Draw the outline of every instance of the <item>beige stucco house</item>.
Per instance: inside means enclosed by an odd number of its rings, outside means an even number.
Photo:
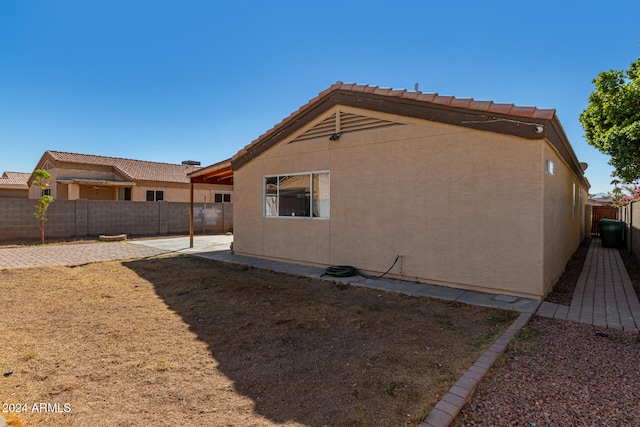
[[[31,174],[30,173],[16,172],[4,172],[0,178],[0,198],[28,198],[29,190],[27,183]]]
[[[73,200],[77,199],[100,200],[149,201],[189,202],[191,197],[191,181],[187,175],[202,169],[196,162],[183,162],[187,164],[173,164],[55,151],[46,151],[39,161],[35,169],[45,169],[54,177],[50,183],[50,194],[57,200]],[[194,184],[193,194],[195,202],[231,201],[232,186],[213,183]],[[33,182],[33,176],[28,180],[29,190],[29,198],[39,198],[42,192]]]
[[[234,179],[234,250],[238,254],[319,266],[351,265],[371,274],[386,272],[399,254],[401,258],[388,275],[421,282],[542,299],[562,273],[567,261],[585,236],[585,209],[589,185],[554,110],[448,97],[414,91],[384,89],[373,86],[336,83],[240,151],[232,160]]]

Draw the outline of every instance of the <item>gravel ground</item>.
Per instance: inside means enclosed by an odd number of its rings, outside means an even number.
[[[569,306],[579,277],[591,242],[590,238],[584,240],[568,262],[562,275],[554,286],[552,290],[544,300],[549,302]]]
[[[525,332],[535,336],[523,345],[515,342],[501,362],[480,385],[473,399],[463,410],[458,419],[456,426],[634,426],[640,423],[640,345],[637,335],[618,331],[605,330],[588,325],[540,318],[533,318]]]
[[[556,426],[640,426],[640,341],[637,334],[604,329],[589,325],[534,317],[529,324],[511,344],[506,352],[479,386],[473,398],[463,409],[453,426],[524,426],[531,427]],[[581,246],[572,259],[551,298],[553,302],[569,304],[572,291],[586,250]],[[636,261],[620,250],[636,290],[640,289],[640,270]]]

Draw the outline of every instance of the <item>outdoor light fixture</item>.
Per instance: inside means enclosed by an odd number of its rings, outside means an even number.
[[[331,141],[335,141],[339,139],[341,135],[341,133],[336,133],[332,134],[329,138]]]

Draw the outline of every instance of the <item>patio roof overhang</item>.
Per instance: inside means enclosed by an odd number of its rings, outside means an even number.
[[[188,174],[188,176],[191,182],[190,209],[190,247],[193,247],[194,227],[194,184],[213,184],[224,185],[232,187],[234,174],[232,169],[231,158],[223,161],[203,168]]]
[[[233,185],[233,171],[231,165],[231,158],[223,161],[203,168],[189,174],[188,175],[193,185],[195,183],[206,184]]]

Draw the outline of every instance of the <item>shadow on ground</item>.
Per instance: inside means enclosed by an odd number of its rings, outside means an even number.
[[[497,310],[398,295],[301,278],[186,256],[141,260],[123,263],[152,285],[171,311],[178,313],[200,340],[206,343],[221,372],[234,382],[235,392],[250,398],[255,404],[255,413],[277,423],[297,422],[307,425],[404,425],[407,420],[410,426],[426,413],[450,385],[509,324],[514,315]]]

